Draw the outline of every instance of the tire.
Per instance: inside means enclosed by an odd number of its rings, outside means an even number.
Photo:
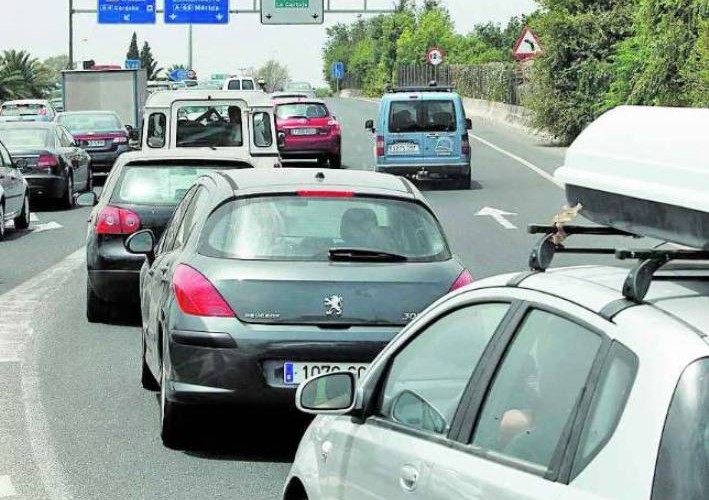
[[[142,351],[141,384],[144,389],[151,391],[160,391],[160,385],[153,375],[148,366],[146,362],[145,356],[146,350],[145,342],[145,338],[143,333],[141,333],[142,337]]]
[[[4,240],[6,229],[4,206],[1,202],[0,205],[0,241]]]
[[[74,194],[73,177],[69,176],[67,181],[67,185],[64,193],[62,197],[61,202],[62,206],[67,209],[71,209],[74,205]]]
[[[169,401],[166,397],[166,367],[163,359],[161,374],[160,393],[160,410],[161,438],[164,445],[171,449],[181,449],[184,439],[184,409],[178,404]]]
[[[88,322],[93,323],[104,323],[108,321],[110,317],[110,304],[100,299],[96,294],[87,279],[87,291],[86,314]]]
[[[469,174],[458,177],[455,182],[456,183],[456,187],[460,190],[467,190],[471,189],[472,185],[472,182],[471,175],[469,172]]]
[[[18,217],[14,219],[15,229],[19,230],[23,230],[28,228],[30,224],[30,217],[29,196],[26,195],[23,202],[23,207],[21,212]]]
[[[329,159],[329,168],[336,169],[341,169],[342,167],[342,159],[341,154],[336,154],[338,155],[331,155]]]
[[[93,174],[91,167],[89,165],[88,171],[88,175],[86,183],[86,187],[85,192],[89,192],[93,190],[94,183]]]

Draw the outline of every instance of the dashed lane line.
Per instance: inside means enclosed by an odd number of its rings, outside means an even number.
[[[13,497],[17,495],[17,493],[12,483],[10,476],[4,475],[0,475],[0,498],[8,498]]]

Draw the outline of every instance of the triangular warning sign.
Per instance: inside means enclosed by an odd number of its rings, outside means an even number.
[[[518,60],[522,60],[535,57],[535,56],[543,51],[538,37],[533,33],[529,27],[525,26],[522,31],[515,44],[513,50],[514,57]]]

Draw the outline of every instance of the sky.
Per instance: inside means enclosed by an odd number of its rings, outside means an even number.
[[[233,15],[228,26],[194,26],[194,68],[200,77],[208,78],[212,73],[236,73],[240,68],[258,67],[271,57],[288,66],[292,79],[309,81],[316,85],[322,85],[322,47],[326,37],[325,30],[327,26],[340,22],[353,22],[357,15],[327,15],[324,26],[262,26],[258,14]],[[76,14],[75,19],[75,60],[93,59],[99,64],[123,64],[133,30],[137,32],[140,44],[148,40],[161,67],[187,62],[187,26],[166,26],[158,16],[158,24],[151,26],[119,26],[97,25],[95,14]],[[1,0],[4,7],[0,32],[0,50],[13,48],[27,50],[40,59],[68,53],[68,0]],[[536,7],[535,0],[444,0],[460,33],[468,33],[476,23],[491,21],[504,23],[512,16],[531,12]],[[331,8],[361,8],[364,0],[331,0]],[[370,8],[386,8],[392,5],[393,0],[368,0]],[[74,0],[76,8],[95,8],[98,0]],[[252,0],[231,0],[231,9],[244,9],[250,6]],[[163,0],[158,0],[158,8],[162,7]]]

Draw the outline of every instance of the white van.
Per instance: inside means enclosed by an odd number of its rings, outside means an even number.
[[[275,132],[274,107],[269,97],[263,92],[208,90],[184,90],[154,93],[146,101],[142,137],[142,149],[147,150],[185,148],[231,149],[241,154],[245,152],[251,157],[256,168],[270,168],[281,165]]]
[[[260,91],[260,89],[253,77],[244,77],[234,76],[226,79],[222,87],[223,90],[238,91],[240,90],[245,91]]]

